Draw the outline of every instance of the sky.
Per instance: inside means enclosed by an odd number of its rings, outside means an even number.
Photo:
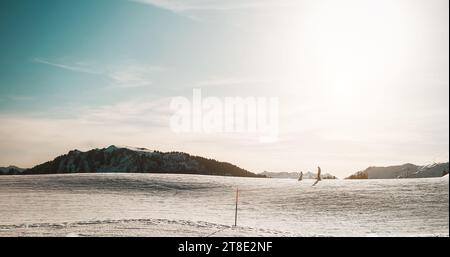
[[[323,171],[342,177],[371,166],[381,166],[411,163],[422,165],[437,162],[447,162],[449,158],[449,10],[448,0],[221,0],[43,0],[37,1],[0,1],[0,166],[31,167],[74,149],[85,150],[113,145],[127,145],[165,151],[181,151],[232,163],[254,172],[282,172],[315,171],[319,164]],[[278,140],[268,143],[259,142],[256,135],[249,133],[176,133],[170,129],[169,120],[173,112],[169,103],[176,95],[192,98],[193,88],[200,88],[203,96],[228,97],[275,97],[279,99]]]

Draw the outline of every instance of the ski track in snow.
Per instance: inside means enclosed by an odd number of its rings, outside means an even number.
[[[270,179],[168,174],[67,174],[61,175],[0,176],[0,236],[449,236],[449,178],[366,180],[323,180],[313,187],[314,180]],[[240,189],[238,227],[234,228],[234,200],[236,187]]]

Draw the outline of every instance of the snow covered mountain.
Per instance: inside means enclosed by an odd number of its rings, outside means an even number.
[[[178,152],[170,152],[164,153],[143,148],[121,147],[112,145],[106,148],[100,149],[95,149],[85,152],[77,150],[72,150],[67,154],[59,156],[53,160],[36,166],[30,169],[25,170],[20,174],[43,174],[66,173],[116,172],[137,173],[176,173],[193,174],[248,177],[264,177],[240,168],[232,164],[190,155],[186,153]]]
[[[435,163],[428,165],[423,166],[419,166],[417,172],[414,174],[412,174],[408,177],[441,177],[449,173],[449,164],[448,162],[446,163]]]
[[[264,175],[271,178],[281,178],[298,179],[300,175],[300,173],[298,172],[271,172],[265,171],[259,174]],[[303,174],[303,179],[316,179],[317,175],[316,173],[311,172],[307,172]],[[338,178],[328,173],[324,173],[326,174],[322,174],[321,177],[323,179],[336,179]]]
[[[401,165],[384,167],[370,167],[362,171],[357,172],[346,179],[379,179],[402,178],[418,178],[437,177],[441,177],[449,173],[449,162],[445,163],[434,163],[429,165],[419,166],[409,163]]]

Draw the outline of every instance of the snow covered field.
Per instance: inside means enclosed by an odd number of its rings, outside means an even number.
[[[324,180],[312,188],[313,180],[269,179],[167,174],[72,174],[64,175],[0,176],[0,236],[449,236],[449,176],[443,178],[380,180]],[[241,190],[239,202],[238,227],[234,229],[234,204],[236,186]]]

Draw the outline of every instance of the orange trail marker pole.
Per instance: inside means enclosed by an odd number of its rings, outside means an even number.
[[[236,192],[236,196],[235,211],[235,223],[234,225],[236,228],[237,224],[237,218],[238,202],[239,194],[239,190],[237,187]]]

